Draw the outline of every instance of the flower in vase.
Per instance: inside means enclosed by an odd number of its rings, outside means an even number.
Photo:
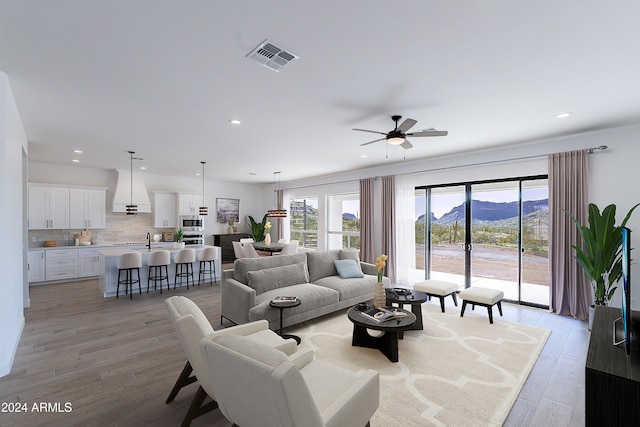
[[[265,233],[269,233],[271,228],[271,224],[270,221],[267,221],[265,224],[264,229],[265,227]]]
[[[381,254],[376,260],[375,264],[378,272],[377,274],[378,276],[378,282],[382,282],[383,271],[386,266],[386,262],[388,258],[388,256],[384,254]]]

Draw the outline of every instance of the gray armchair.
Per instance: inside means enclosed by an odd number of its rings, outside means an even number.
[[[302,350],[289,357],[285,353],[261,344],[251,342],[243,336],[228,336],[208,337],[201,340],[200,347],[208,374],[208,380],[216,395],[220,410],[230,422],[243,427],[275,427],[316,426],[349,427],[366,426],[379,405],[379,373],[371,370],[354,373],[314,359],[312,350]]]
[[[292,339],[285,340],[269,329],[267,320],[248,323],[215,331],[204,314],[194,302],[184,296],[174,296],[165,301],[170,317],[187,358],[186,364],[184,368],[166,401],[167,404],[173,401],[182,388],[198,380],[199,387],[187,412],[182,423],[183,427],[189,426],[192,420],[218,407],[213,389],[208,381],[202,381],[206,376],[205,360],[203,361],[199,347],[200,340],[206,336],[220,336],[230,334],[245,335],[250,342],[259,343],[269,348],[274,347],[287,354],[294,354],[297,349],[297,342]],[[213,400],[205,404],[208,395]]]

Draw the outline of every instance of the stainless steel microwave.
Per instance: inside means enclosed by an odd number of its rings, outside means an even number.
[[[203,226],[203,222],[201,218],[197,217],[181,217],[180,220],[181,224],[181,228],[186,229],[201,229]]]

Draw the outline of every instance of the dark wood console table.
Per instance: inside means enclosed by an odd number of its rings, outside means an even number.
[[[221,258],[223,263],[230,263],[236,260],[235,254],[232,243],[234,241],[239,242],[241,238],[249,238],[252,236],[247,233],[230,233],[228,234],[214,234],[214,246],[219,246],[221,249]]]
[[[630,357],[627,355],[623,344],[617,346],[613,346],[613,321],[621,316],[621,309],[617,308],[596,306],[586,362],[585,383],[585,396],[586,426],[625,426],[636,425],[640,419],[640,352],[632,348]],[[636,334],[635,343],[639,342],[640,324],[640,312],[634,311],[632,317],[633,332]],[[617,337],[619,341],[622,336],[620,324]]]

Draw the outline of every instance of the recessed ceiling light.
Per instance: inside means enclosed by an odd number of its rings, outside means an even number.
[[[141,171],[142,170],[146,170],[147,168],[144,166],[140,166]]]
[[[200,176],[202,174],[200,172],[196,172],[195,174],[196,176]]]
[[[563,112],[556,115],[557,118],[566,118],[572,115],[572,113],[570,112]]]
[[[73,160],[71,161],[76,163],[81,162],[77,159],[71,159]]]
[[[241,122],[239,119],[230,119],[229,122],[230,123],[234,125],[238,125],[242,123]]]
[[[76,149],[72,151],[75,153],[80,154],[84,153],[82,152],[84,151],[77,149]]]
[[[367,154],[363,154],[359,157],[363,158],[367,158],[369,156]]]

